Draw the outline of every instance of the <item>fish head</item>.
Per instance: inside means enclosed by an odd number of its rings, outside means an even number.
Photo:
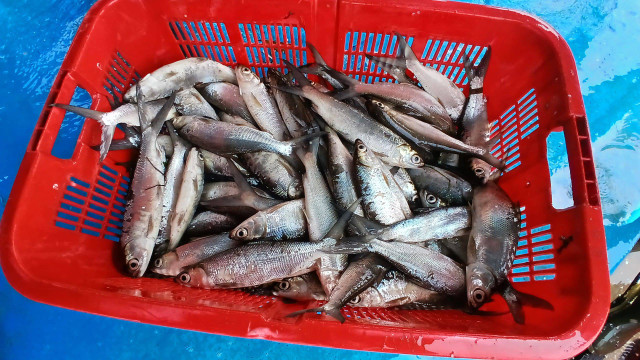
[[[150,268],[150,272],[151,271],[157,274],[169,276],[175,276],[180,272],[181,268],[180,264],[178,262],[178,256],[176,252],[172,251],[167,253],[160,257],[156,258]]]
[[[151,256],[151,251],[145,247],[139,245],[137,241],[131,241],[125,245],[124,250],[125,257],[126,271],[133,277],[141,277],[145,272],[149,264]]]
[[[397,147],[399,157],[398,160],[402,167],[407,168],[419,168],[424,166],[424,161],[420,155],[407,144],[402,144]]]
[[[467,298],[469,306],[473,309],[477,309],[489,300],[496,283],[495,276],[487,265],[477,262],[468,265],[466,269],[467,293]]]
[[[242,65],[237,65],[236,70],[236,76],[240,85],[242,83],[256,85],[260,84],[260,78],[247,67]]]
[[[264,236],[267,232],[267,224],[261,216],[252,216],[244,221],[235,228],[230,232],[230,238],[234,240],[243,241],[247,241],[256,239]]]
[[[358,139],[355,142],[355,159],[357,163],[368,167],[378,167],[379,163],[374,152],[370,150],[362,140]]]
[[[491,172],[491,165],[480,159],[474,158],[472,159],[471,160],[471,168],[473,172],[479,179],[483,181],[483,183],[487,181],[489,179]]]
[[[182,272],[176,276],[176,281],[182,285],[192,287],[204,288],[208,288],[209,284],[208,277],[204,269],[198,266],[186,270]]]
[[[305,279],[301,276],[294,276],[296,277],[287,278],[280,281],[274,283],[272,292],[274,296],[279,296],[291,299],[309,299],[311,291]]]

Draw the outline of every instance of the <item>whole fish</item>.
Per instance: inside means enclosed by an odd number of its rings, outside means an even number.
[[[363,291],[371,286],[383,277],[390,266],[387,262],[377,255],[373,254],[368,254],[361,259],[351,262],[342,275],[329,296],[327,303],[320,307],[302,310],[291,313],[286,317],[293,317],[308,312],[324,312],[344,324],[345,319],[340,310],[350,301]]]
[[[257,130],[244,126],[239,126],[222,122],[210,122],[205,118],[189,116],[181,116],[174,118],[173,123],[181,135],[195,145],[204,149],[220,155],[225,155],[240,154],[261,151],[267,151],[279,154],[288,159],[293,159],[293,154],[297,143],[322,135],[324,133],[315,133],[304,137],[286,141],[281,141],[277,140],[267,132]]]
[[[463,132],[462,141],[466,144],[483,149],[487,153],[490,151],[493,145],[490,139],[490,134],[491,128],[488,118],[486,104],[486,98],[483,92],[483,86],[484,78],[486,74],[490,57],[490,48],[488,48],[486,53],[477,68],[472,68],[468,58],[464,57],[465,68],[470,82],[469,99],[462,120],[462,126]],[[496,166],[485,158],[471,160],[471,169],[477,177],[485,181],[489,178],[491,171],[491,166]]]
[[[302,275],[283,279],[275,283],[273,289],[272,295],[295,300],[326,300],[326,295],[320,282],[316,274],[312,273]]]
[[[450,205],[466,205],[470,203],[472,198],[472,188],[469,182],[457,175],[449,171],[429,165],[426,165],[419,169],[408,169],[407,171],[412,179],[417,189],[422,190],[426,190],[445,202]]]
[[[386,273],[382,280],[376,285],[368,288],[351,300],[348,305],[352,307],[375,307],[384,308],[401,306],[414,303],[429,304],[434,306],[445,305],[449,299],[448,295],[441,294],[435,291],[425,289],[408,280],[404,274],[398,271],[393,270]]]
[[[356,142],[356,155],[354,159],[356,172],[356,180],[363,204],[363,209],[367,217],[384,225],[390,225],[406,218],[400,205],[397,201],[395,197],[390,191],[389,186],[381,168],[380,163],[373,152],[369,150],[359,138]]]
[[[241,65],[237,65],[235,70],[241,95],[248,109],[259,128],[271,134],[277,140],[283,141],[292,138],[283,121],[279,111],[277,103],[265,85],[256,74],[253,73],[248,67]]]
[[[229,231],[238,225],[241,221],[237,217],[229,214],[223,214],[210,211],[204,211],[194,216],[187,228],[185,234],[189,236],[202,236],[219,233],[225,231]]]
[[[331,175],[331,190],[338,206],[342,209],[347,209],[358,197],[355,184],[355,171],[353,157],[344,145],[336,133],[332,129],[327,127],[328,134],[327,138],[329,154],[329,171]],[[362,208],[359,204],[357,208],[354,212],[358,215],[364,215]]]
[[[177,200],[169,218],[170,228],[169,245],[168,249],[172,250],[176,248],[193,217],[204,187],[204,166],[202,156],[197,148],[192,148],[188,153],[182,176]]]
[[[175,107],[179,114],[185,116],[191,115],[207,117],[216,120],[220,120],[216,112],[195,88],[192,87],[181,90],[176,93]]]
[[[518,302],[514,297],[513,290],[507,278],[513,262],[517,246],[520,219],[518,209],[512,202],[507,194],[492,180],[483,185],[474,189],[471,212],[472,216],[472,223],[467,252],[468,264],[466,269],[467,285],[467,297],[469,306],[473,309],[478,308],[487,301],[493,292],[500,292],[507,302],[517,323],[525,321]]]
[[[383,110],[387,105],[375,99],[371,99],[366,102],[366,107],[369,114],[384,126],[392,130],[400,136],[410,144],[415,144],[413,148],[422,158],[426,162],[431,162],[434,158],[430,144],[422,139],[421,137],[416,136],[410,131],[401,126],[395,121]]]
[[[392,131],[378,123],[369,116],[344,103],[315,89],[298,69],[285,61],[290,70],[296,75],[296,80],[301,84],[301,88],[289,87],[280,89],[309,99],[313,104],[314,110],[323,118],[326,123],[348,141],[353,142],[360,137],[372,150],[378,154],[384,162],[390,165],[404,167],[419,167],[423,165],[423,160],[411,147],[406,141]]]
[[[284,202],[268,209],[264,210],[258,212],[241,223],[231,231],[230,236],[235,240],[246,241],[263,239],[274,240],[284,240],[301,238],[307,234],[307,222],[304,213],[304,201],[300,199]]]
[[[188,151],[189,151],[190,145],[179,137],[172,125],[168,121],[167,126],[173,145],[173,155],[170,160],[165,172],[165,179],[163,188],[162,207],[162,214],[159,232],[154,249],[154,254],[158,255],[166,252],[168,248],[171,230],[169,220],[171,211],[175,209],[175,205],[178,199],[185,163],[185,158]]]
[[[399,270],[408,275],[419,285],[431,290],[450,295],[462,295],[465,290],[465,275],[463,269],[455,262],[445,255],[429,250],[417,245],[400,242],[388,242],[375,239],[366,242],[344,240],[340,243],[323,251],[331,253],[356,253],[371,252],[382,256]]]
[[[127,272],[134,277],[141,277],[147,269],[159,231],[162,212],[162,199],[164,180],[164,165],[165,155],[157,145],[156,141],[175,98],[174,93],[150,123],[147,119],[145,105],[142,99],[142,91],[139,91],[139,112],[142,135],[142,140],[140,146],[140,155],[138,159],[131,184],[132,196],[127,205],[124,217],[122,234],[120,242],[124,255]]]
[[[393,172],[393,178],[401,190],[406,200],[411,208],[417,207],[419,200],[418,192],[413,182],[406,169],[402,168],[398,168],[394,174]]]
[[[53,104],[50,106],[61,108],[84,117],[93,119],[99,122],[102,128],[100,148],[100,163],[104,160],[111,146],[116,127],[119,123],[131,126],[140,126],[140,122],[138,116],[138,110],[136,104],[125,104],[109,112],[103,112],[65,104]],[[162,100],[157,101],[151,101],[146,103],[147,112],[149,117],[155,117],[166,101]],[[168,120],[178,115],[174,107],[171,107],[167,116]]]
[[[382,82],[369,84],[361,82],[344,74],[331,69],[327,69],[324,71],[334,71],[344,84],[348,84],[348,88],[334,95],[335,99],[342,100],[357,95],[370,95],[392,104],[406,114],[417,117],[430,123],[435,127],[444,132],[450,134],[455,134],[455,126],[444,107],[440,104],[436,98],[414,85],[389,82]]]
[[[228,196],[240,194],[241,190],[237,183],[230,181],[222,181],[218,182],[212,182],[204,184],[203,190],[199,201],[206,201]],[[256,187],[252,187],[255,192],[260,196],[267,198],[273,198],[268,193],[261,189]]]
[[[428,144],[429,148],[436,150],[469,155],[473,157],[482,159],[493,166],[500,169],[504,168],[504,163],[490,154],[489,150],[467,144],[443,132],[431,125],[398,111],[378,102],[377,105],[390,116],[388,118],[396,123],[398,127],[404,128],[407,132],[411,133],[414,137],[422,139],[424,143]]]
[[[421,243],[428,241],[453,237],[462,235],[468,233],[471,226],[471,216],[469,208],[465,207],[443,207],[421,214],[417,215],[413,218],[401,221],[377,231],[365,237],[367,239],[375,238],[384,241],[397,241],[409,243]]]
[[[196,85],[196,89],[200,91],[204,98],[211,104],[217,108],[230,115],[237,116],[254,125],[256,125],[243,99],[238,86],[227,82],[214,82],[212,83],[202,84]]]
[[[188,267],[196,264],[216,254],[239,246],[241,243],[229,238],[228,233],[214,235],[196,239],[186,244],[182,245],[158,258],[156,258],[150,270],[155,273],[167,276],[176,276],[181,272]]]
[[[184,271],[177,276],[177,281],[184,285],[203,288],[235,288],[250,287],[281,280],[289,277],[296,276],[312,272],[315,268],[317,259],[322,255],[320,250],[336,244],[336,239],[327,239],[320,242],[269,242],[265,241],[254,242],[219,253],[196,265]]]
[[[163,66],[145,76],[138,82],[144,95],[143,101],[155,100],[167,97],[174,91],[192,87],[197,83],[218,82],[224,82],[237,83],[234,71],[230,68],[220,63],[206,58],[198,57],[193,57],[174,62]],[[136,102],[137,97],[136,92],[136,87],[133,87],[125,93],[124,98],[127,102]]]
[[[312,123],[312,115],[300,97],[277,89],[277,87],[282,87],[290,85],[284,75],[276,69],[270,69],[268,73],[268,83],[271,89],[284,123],[292,137],[299,137],[305,135],[307,129]]]
[[[413,74],[420,83],[424,90],[436,98],[445,108],[451,119],[459,119],[464,107],[465,97],[462,92],[450,79],[433,68],[429,66],[424,66],[407,43],[403,36],[396,33],[399,49],[397,58],[386,62],[390,62],[401,71],[404,72],[408,69]],[[380,58],[368,57],[380,61],[385,62],[385,60]]]

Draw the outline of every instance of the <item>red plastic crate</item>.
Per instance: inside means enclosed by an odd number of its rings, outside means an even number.
[[[8,281],[20,292],[31,299],[62,307],[129,320],[228,335],[359,350],[468,357],[525,358],[568,358],[586,348],[598,333],[606,317],[609,300],[607,261],[601,211],[588,129],[574,61],[566,42],[549,25],[521,12],[459,3],[402,0],[391,3],[373,0],[299,1],[250,0],[240,1],[102,0],[92,7],[82,23],[55,82],[27,150],[1,223],[0,260]],[[109,97],[120,96],[136,79],[162,65],[189,56],[208,56],[226,64],[243,63],[262,73],[265,67],[282,67],[280,60],[284,56],[299,64],[311,61],[306,43],[311,40],[332,65],[367,82],[390,78],[363,58],[365,53],[392,55],[397,47],[392,31],[400,31],[422,59],[454,80],[465,92],[467,87],[461,60],[463,51],[478,62],[488,45],[493,52],[485,85],[490,119],[494,119],[494,136],[502,136],[493,153],[507,161],[508,169],[499,183],[522,208],[522,234],[511,278],[517,289],[541,296],[553,304],[554,311],[525,307],[526,325],[516,325],[509,314],[489,317],[467,315],[457,311],[424,311],[345,308],[345,325],[316,314],[286,319],[281,316],[305,306],[286,304],[273,297],[247,295],[238,291],[210,291],[186,288],[167,280],[128,278],[121,273],[118,237],[128,179],[126,169],[115,164],[132,158],[131,151],[111,152],[102,166],[98,161],[98,153],[89,147],[99,142],[99,125],[91,119],[85,122],[70,160],[50,155],[65,115],[63,110],[47,107],[52,102],[68,103],[77,86],[91,93],[94,109],[107,110]],[[546,155],[546,138],[551,131],[565,131],[575,207],[559,211],[551,206],[550,180]],[[489,310],[507,311],[504,301],[495,296],[496,301],[485,306]]]

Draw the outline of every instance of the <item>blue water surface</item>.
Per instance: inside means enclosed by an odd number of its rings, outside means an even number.
[[[488,0],[472,2],[523,10],[535,14],[548,22],[559,31],[568,42],[576,59],[591,132],[604,213],[611,268],[615,267],[630,249],[640,233],[640,187],[637,182],[640,177],[640,85],[640,2],[605,0]],[[84,358],[89,355],[97,359],[185,359],[190,358],[287,359],[413,359],[417,357],[369,353],[291,345],[258,340],[240,339],[165,328],[111,319],[52,307],[27,300],[9,286],[4,276],[0,276],[0,359],[18,359]],[[0,186],[0,215],[3,210],[27,144],[58,69],[78,27],[93,1],[81,0],[44,1],[0,0],[0,31],[4,35],[0,45]],[[554,202],[560,205],[570,200],[570,188],[567,184],[566,156],[561,152],[564,146],[562,136],[550,140],[549,158],[553,174]]]

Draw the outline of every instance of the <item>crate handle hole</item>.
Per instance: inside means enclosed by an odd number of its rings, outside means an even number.
[[[567,152],[565,136],[563,131],[552,131],[547,138],[547,162],[550,175],[551,190],[552,196],[552,205],[554,209],[560,210],[569,208],[574,206],[573,192]]]
[[[55,142],[51,152],[52,155],[61,159],[70,159],[73,155],[82,129],[84,124],[85,118],[67,111],[57,134]],[[84,89],[80,87],[76,87],[72,98],[70,104],[71,105],[87,108],[91,108],[92,100],[91,95]]]

